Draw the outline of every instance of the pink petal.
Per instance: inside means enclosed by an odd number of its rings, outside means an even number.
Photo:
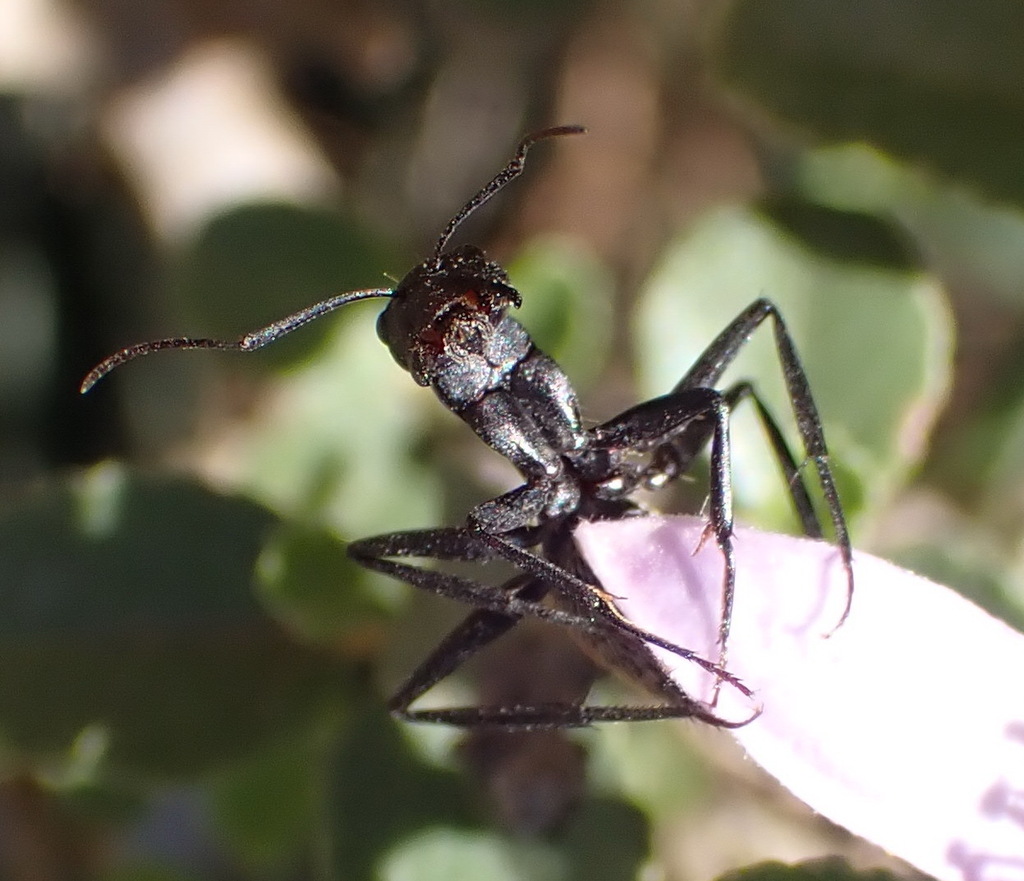
[[[826,639],[840,617],[846,597],[845,575],[834,546],[740,527],[736,530],[737,588],[727,667],[755,689],[765,709],[760,718],[734,733],[751,757],[815,810],[939,879],[1024,881],[1024,636],[952,591],[868,554],[855,554],[856,590],[849,619]],[[705,523],[693,517],[649,517],[619,522],[582,524],[575,536],[591,567],[627,616],[646,629],[715,660],[723,560],[713,540],[694,556]],[[713,683],[708,673],[658,650],[688,692],[709,699]],[[722,689],[717,710],[728,718],[742,718],[750,707],[733,688]]]

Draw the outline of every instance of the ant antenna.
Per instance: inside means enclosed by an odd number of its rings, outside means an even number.
[[[378,297],[391,297],[392,289],[368,289],[348,292],[314,304],[260,329],[248,333],[236,340],[181,338],[171,338],[133,345],[122,349],[102,361],[87,374],[80,387],[80,393],[85,394],[101,379],[116,367],[142,356],[166,349],[218,349],[248,352],[257,350],[277,340],[296,329],[344,305],[360,300]]]
[[[172,338],[133,345],[120,350],[102,361],[87,374],[80,387],[80,393],[84,394],[113,369],[131,360],[165,349],[216,349],[248,352],[260,349],[302,326],[341,306],[363,299],[393,296],[392,289],[368,289],[345,293],[307,307],[266,327],[250,332],[235,340]],[[438,240],[432,260],[435,264],[459,224],[523,171],[527,152],[535,142],[552,137],[584,133],[585,127],[578,125],[566,125],[545,129],[526,136],[520,143],[513,159],[453,217]]]
[[[526,155],[532,145],[541,140],[553,137],[586,133],[587,129],[580,125],[565,125],[545,129],[528,135],[520,142],[516,154],[503,170],[466,203],[447,225],[436,244],[433,259],[436,264],[457,227],[471,214],[485,203],[505,186],[520,175],[524,169]]]

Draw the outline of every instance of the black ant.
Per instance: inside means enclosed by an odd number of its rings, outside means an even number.
[[[853,591],[852,551],[827,452],[822,426],[805,374],[781,315],[771,301],[759,298],[725,328],[669,393],[642,403],[601,424],[585,428],[569,378],[553,360],[537,349],[524,328],[506,313],[522,303],[503,269],[472,244],[445,250],[456,228],[472,213],[523,172],[527,151],[539,140],[584,132],[581,126],[559,126],[525,136],[512,160],[449,221],[428,260],[411,270],[395,288],[354,291],[325,300],[233,341],[179,337],[130,346],[105,359],[83,379],[82,392],[125,361],[163,349],[211,349],[256,350],[337,308],[367,298],[389,298],[376,329],[398,363],[521,472],[524,484],[471,510],[464,526],[398,532],[355,541],[348,553],[363,566],[474,607],[389,700],[390,710],[399,718],[467,727],[496,726],[506,729],[569,728],[601,721],[629,721],[691,717],[719,727],[739,727],[756,716],[732,722],[716,715],[712,705],[688,696],[673,680],[650,647],[657,646],[694,663],[751,698],[753,693],[725,668],[735,582],[729,431],[731,412],[741,400],[752,400],[782,471],[805,534],[819,539],[823,533],[798,466],[773,418],[749,382],[740,382],[722,391],[714,387],[757,327],[770,317],[781,365],[805,453],[817,472],[848,581],[847,616]],[[710,442],[709,522],[703,540],[713,538],[724,559],[723,597],[718,638],[720,657],[716,664],[625,620],[577,551],[571,534],[582,520],[616,520],[646,513],[631,497],[640,489],[658,489],[683,475]],[[418,698],[526,616],[566,627],[593,657],[637,683],[661,702],[654,706],[595,706],[580,702],[410,710]],[[481,562],[503,559],[521,572],[499,587],[394,560],[403,557]]]

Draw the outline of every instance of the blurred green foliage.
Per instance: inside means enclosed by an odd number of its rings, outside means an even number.
[[[952,328],[940,287],[920,269],[906,268],[906,257],[876,248],[881,224],[810,206],[804,214],[790,201],[785,225],[779,224],[773,205],[760,212],[730,207],[707,217],[669,247],[642,294],[637,316],[638,366],[644,396],[666,392],[722,328],[750,303],[752,292],[775,301],[798,343],[798,351],[813,385],[843,488],[844,507],[854,523],[861,514],[876,514],[888,504],[924,451],[924,440],[947,393],[952,352]],[[753,412],[742,414],[735,438],[737,473],[734,481],[739,503],[765,516],[774,509],[773,525],[784,526],[788,500]],[[725,377],[751,377],[774,414],[791,411],[769,327],[763,328]],[[814,240],[793,233],[796,218],[816,224]],[[843,241],[846,253],[838,256],[831,240]]]
[[[844,861],[836,858],[826,858],[799,864],[795,866],[776,862],[770,862],[759,864],[734,872],[722,876],[721,881],[857,881],[890,881],[900,876],[884,870],[862,871],[855,870]]]
[[[273,515],[248,501],[216,495],[192,481],[142,478],[109,464],[75,479],[42,487],[5,511],[0,526],[0,548],[10,580],[1,596],[0,716],[8,768],[56,762],[89,730],[103,747],[91,755],[98,768],[129,769],[133,774],[195,776],[335,711],[349,699],[354,683],[350,665],[294,642],[263,612],[251,589],[255,558],[274,521]]]
[[[715,44],[716,66],[723,81],[751,100],[758,109],[834,142],[867,141],[897,157],[938,171],[952,180],[971,182],[996,199],[1024,202],[1024,171],[1021,167],[1019,121],[1024,113],[1024,56],[1021,51],[1024,10],[1015,0],[986,0],[967,9],[955,0],[935,0],[926,4],[880,0],[857,3],[822,4],[809,0],[786,0],[770,4],[741,0],[729,6]]]
[[[107,881],[190,879],[620,879],[661,867],[671,878],[676,829],[690,827],[707,848],[701,819],[739,784],[674,724],[610,727],[573,738],[591,753],[588,790],[577,810],[550,837],[509,835],[493,819],[499,812],[463,770],[453,732],[407,730],[384,716],[385,697],[463,611],[362,571],[345,556],[346,541],[375,533],[458,522],[468,506],[508,487],[515,475],[396,366],[374,333],[379,303],[352,305],[257,356],[169,355],[120,370],[79,406],[102,412],[122,456],[84,468],[27,468],[11,455],[0,512],[0,771],[6,780],[28,780],[105,854],[90,876]],[[568,369],[591,414],[635,384],[632,400],[665,393],[726,324],[759,295],[779,304],[812,381],[857,544],[881,548],[969,594],[998,615],[1023,623],[1024,393],[1024,238],[1022,152],[1024,25],[1017,2],[835,3],[730,3],[707,33],[716,103],[739,105],[764,160],[767,196],[718,207],[664,232],[640,278],[581,241],[539,233],[519,239],[506,264],[525,301],[520,317],[541,346]],[[166,331],[231,338],[339,290],[387,285],[418,259],[389,226],[352,207],[338,212],[276,203],[239,205],[157,260]],[[743,518],[781,529],[795,529],[783,487],[751,411],[736,414],[735,490]],[[956,319],[994,305],[997,323],[1015,330],[1001,370],[983,375],[931,439],[955,380]],[[216,855],[203,863],[153,841],[133,852],[125,845],[167,788],[184,789],[200,807],[205,837],[186,851]],[[724,382],[752,378],[792,441],[794,428],[768,326],[759,330]],[[757,865],[729,878],[868,878],[836,864]],[[440,703],[472,697],[471,683],[462,677],[441,687]],[[940,515],[916,521],[900,506],[923,497]],[[474,5],[474,15],[508,15],[502,3]],[[139,294],[127,284],[124,311]]]

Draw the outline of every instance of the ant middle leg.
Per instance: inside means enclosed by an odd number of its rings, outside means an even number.
[[[705,446],[710,435],[710,519],[700,544],[713,535],[724,561],[723,599],[718,638],[720,665],[725,666],[735,590],[736,572],[733,538],[730,423],[732,402],[727,395],[712,388],[699,387],[679,389],[635,406],[592,430],[597,445],[615,451],[657,452],[678,439],[682,451],[694,447],[694,454]]]
[[[765,433],[774,458],[779,467],[803,532],[808,538],[821,539],[824,535],[821,522],[811,500],[803,473],[794,456],[774,417],[749,381],[740,381],[723,392],[731,414],[740,402],[750,400]],[[707,420],[690,423],[683,432],[655,450],[641,478],[648,489],[657,489],[688,472],[694,460],[706,447],[714,427]]]
[[[805,535],[818,539],[823,537],[822,525],[812,503],[803,474],[772,414],[749,381],[740,381],[722,393],[724,401],[730,415],[741,401],[750,400],[766,434],[773,456],[780,468],[795,511]],[[714,435],[717,423],[704,418],[688,422],[680,433],[655,449],[641,479],[648,488],[658,488],[688,472],[694,460],[705,448]],[[730,568],[731,548],[727,546],[723,551],[726,565],[719,633],[720,663],[725,664],[734,600],[735,577]],[[727,478],[715,470],[721,467],[712,456],[711,498],[728,486]]]
[[[834,629],[842,625],[850,611],[854,586],[852,548],[845,516],[835,483],[821,421],[804,368],[797,353],[792,337],[778,308],[769,299],[761,298],[752,303],[731,322],[706,349],[676,386],[674,391],[714,386],[735,359],[754,331],[767,319],[771,318],[777,352],[790,402],[807,459],[813,462],[832,523],[833,531],[847,577],[847,598],[845,608]],[[806,531],[807,519],[801,511],[800,515]],[[774,423],[769,414],[766,425]]]

